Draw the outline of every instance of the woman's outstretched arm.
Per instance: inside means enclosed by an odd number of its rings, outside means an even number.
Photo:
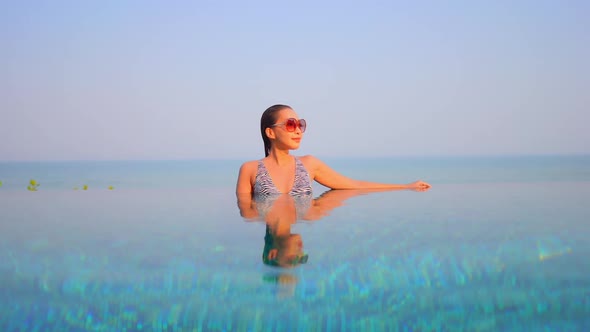
[[[317,198],[313,200],[312,204],[306,213],[304,217],[305,220],[318,220],[330,214],[331,211],[344,205],[344,201],[356,196],[388,191],[394,191],[397,189],[354,189],[350,190],[330,190],[323,193]]]
[[[351,179],[337,172],[320,160],[312,156],[305,156],[306,160],[311,169],[309,170],[313,179],[319,183],[331,189],[409,189],[421,191],[427,190],[431,187],[428,183],[421,181],[417,181],[407,184],[395,184],[374,182]]]

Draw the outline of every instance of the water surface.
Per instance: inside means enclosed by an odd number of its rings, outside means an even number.
[[[313,204],[304,209],[315,209],[289,227],[292,233],[300,235],[308,261],[293,268],[273,268],[262,263],[266,222],[241,217],[234,192],[238,161],[155,162],[9,163],[0,163],[0,209],[0,331],[38,331],[245,330],[398,330],[407,331],[588,330],[590,326],[590,206],[590,163],[588,157],[544,157],[540,158],[444,159],[396,159],[361,161],[332,160],[331,165],[345,174],[366,179],[401,182],[423,177],[435,186],[428,192],[399,191],[326,195],[320,185],[315,188]],[[26,191],[26,182],[33,176],[42,184],[37,192]],[[88,183],[89,191],[72,189]]]

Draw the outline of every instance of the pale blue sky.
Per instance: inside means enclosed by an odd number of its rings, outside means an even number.
[[[75,1],[0,1],[0,160],[198,159],[205,158],[256,159],[264,155],[258,127],[261,113],[271,104],[288,103],[308,122],[308,131],[298,153],[326,157],[536,154],[590,154],[590,61],[590,1],[327,1],[319,3],[312,1]]]

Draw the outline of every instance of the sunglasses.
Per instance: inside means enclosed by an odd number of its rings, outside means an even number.
[[[289,263],[294,266],[294,265],[303,264],[307,263],[308,259],[308,255],[306,254],[303,255],[294,257],[295,258],[291,259]]]
[[[303,134],[304,131],[305,133],[306,127],[306,122],[303,118],[298,120],[294,118],[290,118],[285,121],[286,122],[273,124],[271,127],[280,126],[285,126],[285,129],[289,132],[293,132],[295,131],[298,126]]]

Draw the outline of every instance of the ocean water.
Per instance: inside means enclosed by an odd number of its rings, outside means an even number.
[[[590,156],[532,156],[528,157],[459,157],[364,159],[326,159],[328,164],[345,175],[366,180],[402,183],[422,178],[434,186],[429,192],[399,191],[376,192],[330,191],[317,184],[309,201],[257,201],[254,209],[240,211],[234,191],[239,161],[222,160],[178,161],[0,163],[0,331],[462,331],[589,331],[590,327]],[[288,232],[298,235],[308,262],[287,268],[263,264],[267,223],[272,218],[291,222]],[[31,178],[41,184],[35,192],[26,190]]]

